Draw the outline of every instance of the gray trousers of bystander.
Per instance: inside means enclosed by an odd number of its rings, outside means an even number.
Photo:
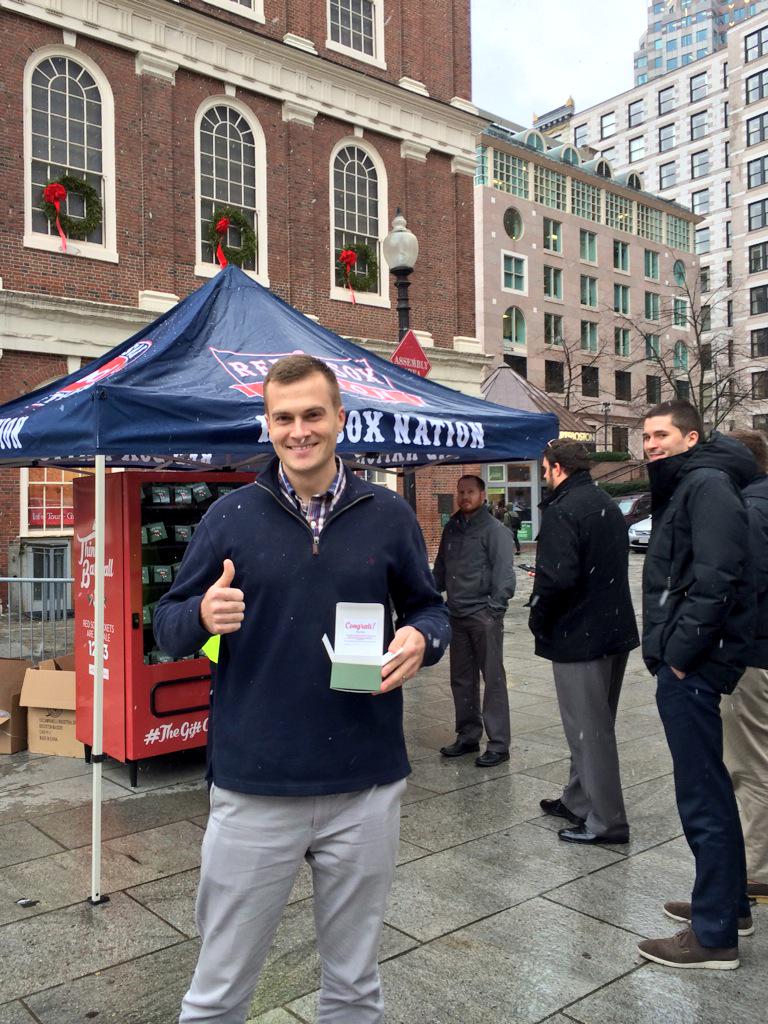
[[[480,741],[484,727],[488,738],[488,750],[507,754],[510,743],[509,704],[503,658],[503,614],[494,614],[487,610],[481,610],[470,615],[458,617],[451,616],[452,637],[449,650],[451,687],[454,701],[457,741],[471,745]],[[481,706],[480,677],[482,672],[485,687]]]
[[[621,653],[594,660],[568,663],[553,662],[553,671],[561,717],[571,756],[570,777],[560,799],[572,813],[585,820],[587,829],[597,835],[623,831],[628,827],[621,785],[619,762],[615,734],[615,720],[628,654]]]
[[[748,880],[768,884],[768,669],[749,666],[731,695],[724,696],[721,703],[721,714],[723,723],[724,759],[731,777],[740,812],[745,844]]]
[[[357,792],[305,797],[259,796],[212,788],[210,815],[203,843],[201,872],[196,919],[203,943],[193,980],[182,1004],[180,1024],[245,1024],[258,978],[302,862],[306,859],[312,869],[316,934],[322,968],[317,1024],[381,1024],[384,1018],[377,959],[386,903],[394,874],[399,838],[400,803],[406,784],[405,780]]]

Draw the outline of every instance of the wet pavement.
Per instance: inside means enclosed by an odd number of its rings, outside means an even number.
[[[405,725],[413,769],[403,810],[400,857],[380,949],[387,1024],[661,1024],[751,1024],[764,1018],[768,912],[756,909],[756,935],[741,942],[742,968],[735,972],[675,971],[639,961],[635,946],[640,937],[671,934],[676,928],[661,913],[664,900],[689,897],[694,869],[675,808],[670,760],[654,703],[654,686],[637,654],[632,655],[619,710],[617,737],[631,831],[630,845],[577,848],[556,839],[561,820],[540,815],[539,799],[558,795],[569,765],[549,665],[533,656],[524,606],[532,582],[523,574],[507,618],[505,643],[513,738],[510,762],[493,769],[477,769],[473,756],[446,761],[437,749],[454,738],[447,660],[407,685]],[[78,760],[18,754],[0,760],[0,1024],[173,1024],[199,949],[194,920],[194,900],[207,802],[200,751],[142,765],[138,790],[131,792],[126,768],[110,761],[105,768],[103,887],[111,902],[90,907],[90,769]],[[306,868],[298,878],[250,1011],[253,1024],[313,1022],[320,967],[314,943],[311,881]],[[642,556],[631,555],[631,578],[637,599]],[[24,897],[37,902],[26,909],[15,902]]]

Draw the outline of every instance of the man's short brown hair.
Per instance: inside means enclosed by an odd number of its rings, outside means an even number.
[[[549,441],[543,453],[543,458],[546,458],[549,465],[559,464],[563,473],[567,476],[578,470],[589,470],[591,466],[589,454],[583,444],[571,439],[565,438]]]
[[[764,434],[760,431],[745,429],[738,429],[728,433],[726,436],[738,441],[750,450],[756,460],[760,474],[764,474],[768,473],[768,442]]]
[[[704,426],[700,413],[689,401],[679,399],[662,402],[654,406],[645,413],[644,419],[662,416],[670,416],[673,425],[685,435],[691,432],[697,432],[700,441],[704,441]]]
[[[482,493],[486,490],[486,485],[484,480],[476,474],[464,474],[457,482],[457,487],[462,481],[467,480],[472,481]]]
[[[328,382],[332,403],[335,409],[340,408],[342,404],[341,395],[337,378],[332,369],[323,361],[313,356],[304,354],[287,355],[272,365],[264,380],[264,389],[265,407],[267,389],[268,385],[273,382],[285,385],[295,383],[315,374],[321,374]]]

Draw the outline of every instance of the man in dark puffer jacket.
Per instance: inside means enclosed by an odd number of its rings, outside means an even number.
[[[716,433],[705,442],[700,414],[689,402],[672,400],[653,407],[645,417],[643,438],[651,488],[653,525],[643,576],[643,655],[647,668],[657,676],[657,704],[672,755],[677,803],[683,828],[696,862],[696,875],[691,902],[667,902],[666,915],[688,925],[671,939],[646,939],[637,947],[644,958],[672,967],[724,969],[738,968],[738,934],[751,934],[752,924],[747,897],[744,844],[733,787],[722,757],[721,696],[732,691],[745,669],[754,628],[755,592],[748,565],[749,531],[746,507],[739,490],[757,474],[755,459],[743,445]]]
[[[747,507],[750,526],[750,557],[755,573],[758,608],[755,638],[746,670],[733,694],[725,698],[722,706],[726,765],[730,772],[740,810],[745,842],[748,878],[747,895],[761,903],[768,903],[768,446],[765,435],[759,431],[739,430],[728,435],[749,448],[757,461],[759,473],[742,491]]]

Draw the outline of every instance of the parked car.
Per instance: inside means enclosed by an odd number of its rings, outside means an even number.
[[[646,518],[651,513],[651,495],[647,492],[619,496],[615,499],[625,519],[627,526]]]
[[[650,516],[629,526],[628,534],[630,548],[634,550],[646,550],[648,546],[651,532],[652,520]]]

